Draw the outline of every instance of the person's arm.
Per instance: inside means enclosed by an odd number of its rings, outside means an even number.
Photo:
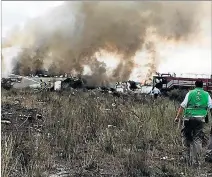
[[[184,109],[185,108],[186,108],[188,101],[188,99],[189,93],[187,93],[184,100],[181,104],[178,110],[177,114],[175,118],[175,122],[178,122],[181,114],[182,114],[182,113]]]
[[[175,120],[175,122],[178,122],[179,120],[179,118],[182,113],[184,109],[182,106],[180,106],[177,113]]]

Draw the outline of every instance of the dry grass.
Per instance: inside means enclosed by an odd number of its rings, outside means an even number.
[[[75,92],[75,95],[65,92],[61,93],[46,93],[44,97],[39,93],[34,93],[31,91],[2,91],[2,104],[14,104],[15,100],[21,101],[19,107],[36,108],[44,117],[40,120],[35,119],[31,124],[27,122],[19,128],[15,130],[7,129],[7,126],[2,126],[2,176],[48,176],[56,172],[58,166],[62,166],[67,169],[69,176],[165,176],[198,176],[198,174],[206,174],[210,168],[207,163],[203,169],[194,169],[179,162],[181,148],[180,133],[173,121],[178,104],[165,98],[161,98],[155,102],[149,98],[141,97],[136,99],[133,97],[114,97],[111,95],[94,92]],[[47,100],[42,103],[37,101],[41,98]],[[167,156],[165,160],[160,159]]]

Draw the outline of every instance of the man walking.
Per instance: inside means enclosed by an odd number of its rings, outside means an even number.
[[[40,81],[40,86],[41,90],[45,90],[46,86],[46,84],[41,78]]]
[[[52,87],[52,83],[50,79],[49,78],[47,85],[47,90],[50,91]]]
[[[160,90],[156,87],[154,87],[151,92],[153,95],[155,100],[156,98],[157,100],[157,97],[161,94]]]
[[[199,165],[200,161],[201,154],[202,148],[202,141],[204,137],[203,129],[206,118],[208,113],[208,109],[212,109],[212,101],[210,96],[209,93],[203,90],[203,81],[199,80],[195,82],[195,84],[196,88],[188,92],[184,100],[181,104],[174,122],[178,122],[180,114],[183,112],[183,127],[181,131],[182,135],[183,145],[185,146],[186,150],[186,159],[189,164],[192,164]]]

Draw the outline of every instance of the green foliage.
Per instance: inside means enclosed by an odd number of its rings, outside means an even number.
[[[175,90],[171,90],[169,93],[168,91],[168,95],[171,100],[175,100],[181,102],[183,101],[185,97],[188,92],[188,90],[180,89],[174,89]]]

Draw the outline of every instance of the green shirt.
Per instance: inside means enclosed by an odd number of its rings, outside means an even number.
[[[195,89],[190,91],[188,96],[188,100],[187,105],[184,111],[184,117],[206,117],[208,110],[208,102],[209,96],[208,92],[205,91],[201,88],[195,88]]]

